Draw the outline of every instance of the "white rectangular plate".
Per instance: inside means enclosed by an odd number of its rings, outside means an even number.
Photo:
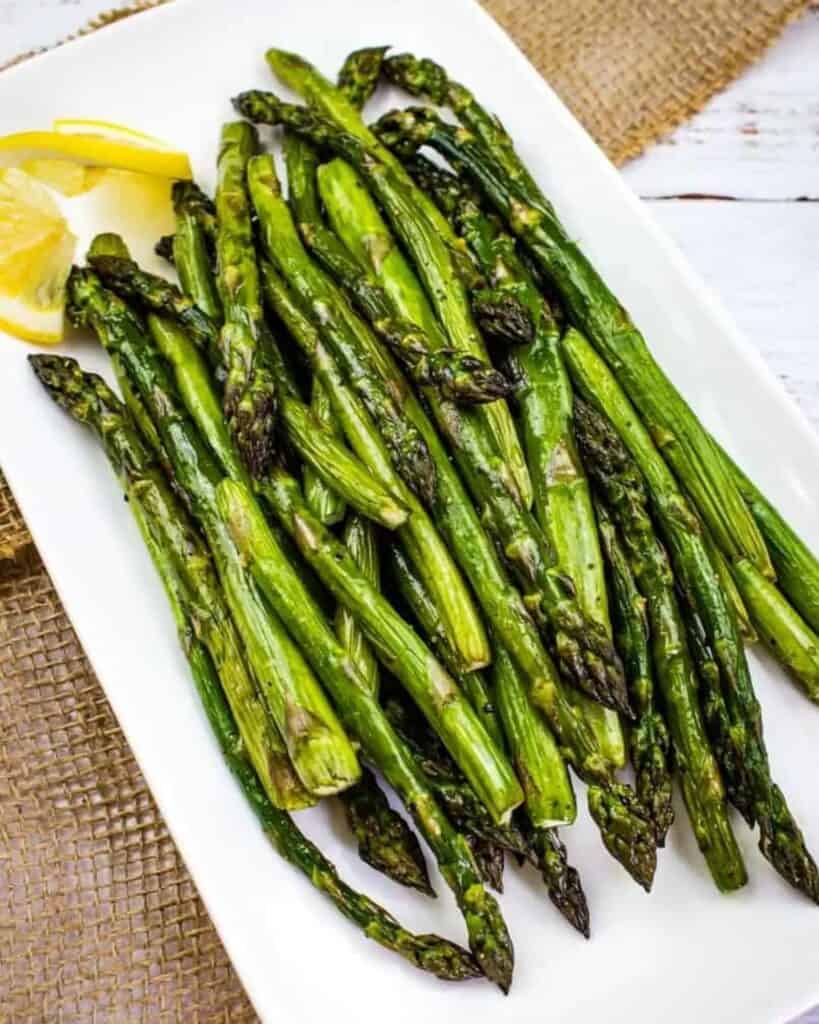
[[[586,815],[565,837],[591,903],[593,939],[586,944],[556,915],[534,875],[511,871],[503,906],[516,943],[517,967],[512,996],[504,1000],[485,983],[449,987],[415,971],[363,938],[271,851],[221,762],[192,689],[160,589],[123,501],[95,443],[48,401],[26,365],[24,345],[5,338],[0,345],[0,461],[81,639],[250,996],[265,1021],[416,1024],[422,1020],[488,1022],[629,1022],[774,1024],[819,1001],[819,911],[787,889],[756,852],[752,835],[736,822],[752,878],[747,890],[728,898],[717,895],[681,811],[649,898],[605,853]],[[819,444],[798,412],[590,139],[493,21],[472,0],[358,0],[352,5],[330,0],[177,1],[0,75],[0,132],[45,127],[58,115],[99,118],[132,125],[187,148],[203,183],[212,185],[219,123],[233,116],[228,98],[244,88],[273,86],[262,56],[270,44],[301,51],[330,75],[351,48],[385,42],[441,60],[499,113],[566,222],[643,328],[657,356],[706,422],[811,543],[819,548]],[[768,661],[754,657],[753,670],[762,700],[773,767],[814,849],[819,849],[819,803],[816,792],[819,716]],[[436,903],[406,894],[359,863],[337,822],[318,810],[299,819],[352,880],[418,930],[433,930],[464,940],[460,917],[439,878]],[[64,348],[91,368],[106,369],[106,361],[92,342],[80,339]],[[140,256],[146,257],[154,238],[129,238]],[[387,95],[376,111],[400,97]]]

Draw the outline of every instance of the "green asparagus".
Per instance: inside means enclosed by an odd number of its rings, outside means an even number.
[[[415,186],[401,166],[366,127],[356,107],[311,65],[298,56],[272,48],[267,54],[267,60],[275,75],[321,113],[339,131],[348,135],[350,140],[367,149],[367,165],[372,164],[373,176],[370,182],[393,222],[393,227],[419,267],[426,288],[452,347],[484,360],[488,359],[486,349],[471,315],[463,281],[457,241],[435,207]],[[480,411],[511,472],[518,492],[527,508],[532,504],[531,486],[524,456],[510,411],[504,402],[496,402]],[[400,185],[410,200],[409,205],[390,203],[393,182]],[[381,172],[383,166],[390,168],[392,174],[384,176]],[[387,191],[378,192],[380,182]]]
[[[404,424],[392,450],[403,465],[406,439],[413,438],[424,447],[424,467],[421,473],[413,455],[410,473],[421,493],[437,490],[435,463],[431,461],[425,439],[398,407],[409,387],[396,369],[391,391],[368,354],[379,347],[364,323],[353,313],[340,291],[311,261],[299,241],[288,207],[282,198],[272,159],[261,157],[250,162],[248,182],[260,222],[260,229],[267,256],[282,270],[302,304],[314,314],[322,340],[326,340],[336,358],[343,362],[346,374],[380,428],[385,441],[396,422]],[[410,516],[399,536],[436,602],[453,643],[461,655],[466,671],[486,665],[490,654],[484,630],[468,588],[426,511],[408,487],[403,486],[390,465],[376,467],[371,457],[369,468],[382,484],[392,490],[410,510]],[[379,419],[385,408],[390,408],[388,423]],[[356,452],[366,462],[365,453]]]
[[[164,392],[175,393],[167,370],[154,351],[139,320],[123,302],[104,288],[93,271],[74,268],[69,279],[70,310],[76,324],[92,326],[106,349],[120,358],[153,418],[172,465],[176,482],[186,493],[192,509],[210,545],[231,612],[245,644],[249,660],[298,773],[308,790],[319,795],[336,792],[355,782],[360,772],[352,747],[311,671],[275,616],[266,607],[231,534],[230,525],[220,510],[218,496],[225,477],[195,432],[193,425],[178,409],[178,402],[164,401]],[[270,546],[280,555],[276,541],[270,536]],[[247,503],[255,504],[248,492]]]
[[[362,48],[354,51],[349,54],[339,72],[337,84],[338,88],[353,106],[360,110],[370,98],[377,87],[388,46]]]
[[[704,626],[720,671],[720,684],[731,723],[731,740],[749,781],[750,806],[740,808],[749,820],[755,820],[760,826],[760,850],[787,882],[819,902],[819,872],[781,792],[773,781],[762,734],[761,710],[756,698],[734,613],[720,586],[702,539],[698,520],[631,403],[600,356],[578,331],[570,330],[563,337],[563,349],[576,386],[591,405],[604,413],[644,477],[652,508],[670,552],[674,572],[681,586],[691,595]]]
[[[163,571],[163,578],[172,599],[175,595],[183,602],[186,627],[181,635],[186,650],[195,639],[204,645],[217,670],[249,759],[268,797],[279,809],[294,810],[316,803],[301,784],[290,763],[286,749],[256,691],[256,686],[245,664],[241,644],[213,568],[209,550],[148,449],[137,434],[124,407],[100,376],[83,372],[74,359],[39,354],[30,358],[31,366],[53,400],[78,421],[90,427],[98,437],[119,480],[147,546],[172,562],[172,579]]]
[[[750,510],[768,546],[777,574],[778,584],[812,629],[819,632],[819,560],[756,486],[730,458],[725,451],[721,450],[722,458],[731,477]]]
[[[471,251],[489,287],[473,292],[473,299],[491,291],[492,315],[507,338],[513,331],[518,347],[509,357],[519,384],[518,397],[526,453],[532,477],[535,509],[540,527],[551,540],[559,568],[570,578],[581,610],[612,637],[601,550],[585,472],[574,442],[572,419],[572,390],[559,348],[560,330],[550,308],[516,252],[515,244],[493,215],[486,213],[468,185],[427,161],[416,160],[414,170]],[[587,703],[580,704],[606,755],[619,767],[625,763],[625,740],[617,712]],[[519,325],[528,322],[528,342]]]
[[[655,360],[636,326],[585,256],[567,234],[550,204],[533,196],[530,176],[524,172],[515,180],[509,174],[510,165],[521,165],[510,142],[487,149],[471,131],[446,125],[434,111],[418,108],[386,115],[379,123],[379,137],[393,146],[413,150],[427,143],[470,173],[555,286],[570,317],[600,351],[651,428],[652,437],[696,503],[697,508],[730,560],[747,557],[763,575],[773,577],[773,569],[762,536],[732,481],[711,438]]]
[[[359,311],[382,341],[386,343],[414,382],[419,385],[437,387],[445,398],[468,404],[491,402],[509,395],[514,384],[487,363],[470,355],[447,348],[432,350],[430,341],[418,326],[396,316],[390,299],[373,274],[359,264],[335,234],[327,228],[321,217],[314,168],[309,160],[305,167],[305,155],[311,151],[309,143],[290,133],[285,142],[291,205],[304,243],[324,268],[352,297]]]
[[[332,525],[344,520],[347,506],[345,502],[310,465],[306,464],[303,470],[303,484],[305,499],[311,509],[324,525]],[[341,441],[343,436],[333,415],[331,405],[324,389],[314,378],[311,385],[310,411],[315,421],[329,431]]]
[[[608,850],[646,887],[650,886],[657,862],[651,825],[629,788],[618,783],[595,738],[572,703],[543,646],[518,592],[510,586],[468,500],[463,497],[456,475],[447,470],[439,476],[448,486],[446,512],[452,516],[446,539],[460,552],[463,562],[482,571],[470,573],[470,581],[480,593],[484,608],[527,679],[532,697],[548,717],[564,755],[589,784],[589,807]],[[313,328],[270,263],[265,262],[262,269],[267,299],[311,362],[314,373],[322,378],[350,443],[364,461],[373,466],[383,467],[387,458],[380,438],[375,436],[351,390],[346,388],[335,364]]]
[[[655,700],[655,684],[650,652],[650,637],[645,598],[640,594],[626,553],[605,505],[597,501],[596,510],[600,535],[607,562],[615,637],[624,661],[637,719],[630,732],[630,755],[636,778],[636,791],[644,806],[650,810],[659,846],[664,846],[665,838],[673,820],[671,772],[669,764],[670,744],[667,728]]]
[[[483,520],[521,584],[530,610],[535,614],[557,652],[561,666],[571,681],[602,703],[627,709],[621,667],[606,632],[582,614],[561,574],[552,562],[550,547],[533,517],[515,501],[508,471],[476,416],[428,395],[428,401],[476,502],[483,510]],[[361,262],[370,261],[371,268],[380,276],[402,314],[422,325],[431,339],[441,332],[412,271],[392,241],[389,231],[352,171],[343,162],[336,161],[320,170],[319,181],[324,202],[335,229]],[[378,239],[378,256],[373,255],[373,239]]]
[[[472,704],[489,734],[501,750],[505,747],[504,737],[493,699],[485,678],[481,672],[461,673],[458,668],[459,660],[447,637],[437,609],[423,583],[398,545],[390,544],[387,552],[393,581],[410,612],[410,617],[416,621],[431,647],[453,676]]]
[[[247,163],[257,147],[257,138],[251,126],[238,122],[223,126],[219,153],[216,201],[218,227],[216,241],[219,292],[224,311],[224,322],[220,338],[221,360],[225,370],[224,393],[225,410],[232,433],[254,478],[262,477],[272,461],[274,453],[273,440],[277,402],[276,380],[262,342],[267,329],[264,320],[255,252],[250,208],[245,181]]]

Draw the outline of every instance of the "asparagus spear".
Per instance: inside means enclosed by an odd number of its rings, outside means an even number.
[[[389,46],[380,46],[362,48],[351,52],[346,58],[338,76],[337,86],[351,104],[359,110],[365,105],[377,87],[382,68],[382,64]]]
[[[343,541],[361,571],[375,588],[380,589],[380,562],[377,536],[371,524],[358,515],[349,514],[344,526]],[[377,695],[379,674],[377,661],[355,618],[345,606],[340,605],[336,611],[335,626],[338,637],[357,665],[362,676],[368,683],[373,692]]]
[[[351,506],[367,518],[391,530],[399,528],[408,521],[409,509],[387,489],[374,479],[367,469],[346,447],[330,428],[317,419],[313,410],[297,400],[284,397],[281,401],[281,419],[288,439],[314,473],[324,481],[334,494],[339,495]]]
[[[560,743],[563,754],[589,784],[589,807],[608,848],[644,886],[650,884],[656,862],[652,828],[630,790],[615,781],[609,764],[600,751],[595,738],[567,696],[567,690],[552,665],[516,590],[509,585],[469,503],[465,501],[457,507],[470,515],[459,520],[462,529],[448,537],[453,545],[460,543],[465,556],[483,571],[469,577],[481,594],[484,608],[492,610],[491,621],[514,655],[530,687],[530,696],[544,711]],[[262,266],[267,298],[300,346],[325,385],[351,444],[363,455],[367,450],[376,456],[379,442],[350,389],[346,386],[328,353],[322,348],[317,331],[304,316],[284,284],[268,262]],[[622,842],[620,837],[628,833],[628,841]],[[441,480],[453,477],[440,475]]]
[[[219,331],[216,322],[206,315],[196,303],[173,284],[160,276],[144,272],[134,260],[114,255],[103,255],[93,250],[88,253],[88,263],[98,274],[106,286],[124,298],[177,320],[193,340],[205,350],[218,346]]]
[[[517,771],[523,785],[527,815],[535,828],[552,828],[558,825],[570,824],[576,819],[576,806],[574,794],[566,769],[552,735],[529,701],[524,684],[515,665],[502,646],[496,645],[494,650],[493,677],[498,707]]]
[[[274,455],[273,440],[277,399],[275,378],[260,342],[266,331],[262,309],[250,211],[245,182],[247,161],[257,148],[256,133],[246,124],[238,122],[225,125],[222,130],[218,166],[219,177],[216,198],[218,229],[216,241],[219,291],[225,317],[220,340],[221,356],[225,371],[224,395],[225,409],[231,430],[253,476],[262,477]]]
[[[516,661],[529,685],[531,698],[545,712],[564,749],[564,753],[585,779],[605,780],[603,791],[593,788],[590,794],[590,807],[609,850],[645,880],[654,860],[640,810],[627,790],[617,789],[595,737],[574,707],[537,638],[532,636],[531,621],[524,616],[510,620],[509,609],[518,607],[519,595],[509,586],[495,559],[486,558],[481,572],[469,575],[490,621]],[[348,205],[342,200],[351,190],[357,197],[354,175],[345,164],[335,161],[321,170],[320,181],[325,204],[337,230],[362,261],[372,260],[375,249],[381,255],[373,267],[380,271],[399,311],[424,326],[431,338],[437,328],[434,317],[408,266],[391,246],[389,233],[371,203]],[[458,411],[428,396],[438,421],[455,448],[473,460],[476,448],[480,456],[482,439],[463,410]],[[618,844],[613,837],[619,817],[630,822],[635,845]],[[477,463],[486,476],[494,475],[492,455],[487,455]],[[508,595],[502,606],[496,599],[500,592]],[[513,505],[512,522],[519,522],[517,509]],[[456,533],[451,542],[455,545],[461,535]],[[471,439],[465,451],[463,438]],[[336,200],[335,187],[339,187],[340,199]]]
[[[776,509],[724,450],[720,449],[723,461],[733,481],[749,508],[768,546],[777,574],[778,584],[812,629],[819,632],[819,560]]]
[[[182,409],[167,369],[143,336],[141,326],[122,302],[103,290],[92,272],[74,270],[71,280],[72,307],[86,311],[89,321],[99,329],[105,347],[120,351],[156,421],[173,463],[175,475],[191,496],[218,561],[231,543],[239,543],[244,561],[264,583],[265,596],[283,617],[321,673],[350,729],[355,732],[370,757],[405,802],[434,852],[466,918],[471,947],[484,971],[506,991],[511,981],[512,945],[495,901],[483,889],[466,842],[443,816],[375,700],[336,641],[332,631],[280,551],[245,483],[236,452],[228,448],[237,467],[232,478],[224,478]],[[202,394],[198,412],[218,418],[218,406],[213,395]],[[304,529],[313,535],[322,529],[304,508]],[[304,729],[306,716],[295,707],[289,723]],[[216,418],[225,446],[230,444],[224,421]],[[313,711],[307,723],[314,731],[321,718]],[[194,345],[189,342],[188,359],[201,360]],[[470,747],[470,757],[481,757],[480,743]],[[276,622],[266,606],[261,613],[267,623]],[[295,764],[301,750],[290,750]],[[226,575],[223,585],[234,583]],[[476,738],[467,733],[468,744]]]
[[[73,360],[50,356],[32,356],[32,365],[54,399],[97,431],[129,497],[129,503],[161,577],[200,697],[228,764],[279,852],[294,864],[374,941],[403,955],[409,962],[445,980],[464,980],[480,973],[470,954],[446,940],[432,935],[416,936],[402,928],[385,910],[348,887],[338,876],[334,868],[273,801],[281,800],[286,807],[305,806],[281,741],[274,755],[257,744],[273,735],[267,715],[254,694],[243,690],[249,679],[204,545],[130,426],[117,401],[98,376],[81,373]]]
[[[669,766],[670,742],[667,728],[654,698],[655,685],[650,652],[650,635],[645,599],[638,589],[627,555],[618,536],[616,527],[603,503],[597,502],[596,509],[601,539],[607,562],[616,640],[624,661],[637,717],[630,734],[630,752],[636,778],[636,790],[642,802],[651,812],[659,846],[664,846],[666,835],[673,821],[671,772]]]
[[[559,349],[560,330],[549,306],[516,251],[514,240],[505,232],[496,217],[485,212],[472,190],[457,178],[419,157],[413,168],[444,213],[452,219],[457,233],[466,241],[489,287],[473,293],[475,298],[490,292],[479,316],[481,323],[488,310],[495,323],[493,330],[500,330],[518,346],[510,356],[515,378],[519,381],[518,397],[525,447],[533,482],[535,509],[540,527],[551,540],[559,567],[572,581],[580,609],[612,637],[601,550],[585,471],[574,442],[572,419],[572,390]],[[605,752],[618,767],[625,763],[625,741],[617,713],[585,703],[583,710]]]
[[[429,340],[418,326],[396,316],[390,299],[373,274],[356,261],[334,233],[325,226],[320,213],[315,173],[311,161],[305,167],[305,155],[315,151],[302,139],[290,133],[285,141],[291,204],[304,243],[324,268],[352,298],[361,314],[389,347],[413,381],[418,385],[438,387],[444,397],[468,404],[490,402],[510,395],[513,384],[485,361],[449,348],[432,349]]]
[[[571,681],[602,703],[627,710],[621,668],[606,632],[582,614],[564,579],[553,562],[551,548],[535,520],[515,499],[506,465],[499,458],[481,423],[471,414],[428,395],[430,405],[442,432],[448,441],[463,476],[483,514],[484,525],[492,535],[522,586],[528,605],[556,650],[562,668]],[[386,226],[352,171],[343,163],[336,161],[320,170],[319,183],[328,213],[337,231],[361,262],[369,261],[404,316],[422,325],[432,339],[441,331],[410,267],[395,246]],[[378,240],[378,255],[374,254],[373,238]]]
[[[503,821],[520,802],[523,795],[508,764],[487,735],[474,711],[435,657],[362,572],[346,548],[308,511],[297,483],[282,466],[275,466],[263,481],[256,481],[256,487],[306,560],[339,602],[351,610],[382,661],[404,684],[497,819]],[[195,346],[182,335],[171,346],[163,345],[163,353],[171,362],[179,391],[189,411],[228,478],[223,481],[218,496],[220,510],[233,530],[233,536],[264,592],[328,687],[347,685],[352,663],[291,568],[283,560],[258,506],[248,498],[249,485],[237,451],[232,444],[214,392],[209,383],[202,359]],[[360,678],[356,686],[367,686]]]
[[[571,320],[585,331],[611,367],[615,368],[625,390],[652,428],[652,432],[675,472],[693,497],[698,509],[730,560],[747,557],[763,575],[773,576],[773,569],[761,535],[728,474],[711,439],[685,401],[652,356],[640,332],[580,249],[572,242],[550,204],[532,194],[531,186],[509,176],[509,162],[519,163],[510,142],[499,158],[499,147],[488,150],[470,130],[454,130],[428,109],[416,109],[388,115],[379,122],[382,141],[413,149],[428,143],[469,171],[558,290]]]
[[[329,486],[316,471],[307,464],[303,470],[303,484],[305,499],[313,512],[326,525],[332,525],[344,519],[347,507],[345,501]],[[313,378],[311,386],[310,412],[315,420],[334,434],[339,440],[343,440],[343,436],[337,424],[328,398],[321,384]]]
[[[243,659],[242,646],[224,599],[207,548],[183,506],[173,492],[153,456],[137,434],[123,405],[99,375],[84,373],[74,359],[48,355],[29,356],[30,365],[52,399],[78,421],[90,427],[99,438],[106,455],[119,480],[144,539],[155,556],[172,559],[173,567],[162,573],[170,598],[183,601],[186,626],[182,633],[183,645],[189,647],[194,639],[203,644],[218,671],[247,754],[269,799],[279,808],[296,810],[314,803],[291,766],[286,749],[256,691],[256,687]]]
[[[437,491],[436,469],[423,436],[397,407],[408,387],[396,370],[392,392],[368,354],[378,345],[366,326],[352,311],[340,291],[310,260],[300,242],[289,211],[281,196],[272,158],[259,157],[250,162],[248,179],[267,255],[279,266],[305,306],[315,315],[321,336],[331,347],[334,355],[345,364],[346,374],[381,429],[382,436],[386,441],[393,425],[401,423],[401,434],[394,451],[402,448],[407,437],[419,441],[425,453],[423,474],[411,471],[420,492]],[[441,612],[449,634],[468,671],[482,666],[489,656],[485,632],[465,582],[427,514],[413,493],[399,481],[389,465],[377,470],[371,460],[370,469],[410,510],[410,518],[401,530],[401,538]],[[381,415],[386,407],[391,408],[387,425]]]
[[[289,817],[272,802],[270,788],[260,781],[270,776],[265,758],[261,759],[261,774],[254,773],[255,735],[265,736],[270,724],[255,695],[242,693],[242,680],[250,679],[229,634],[233,628],[228,617],[222,620],[227,632],[215,631],[214,624],[226,609],[209,565],[207,551],[161,476],[157,476],[143,447],[128,425],[117,402],[99,377],[80,373],[85,394],[76,389],[78,369],[74,361],[51,356],[34,356],[31,362],[54,398],[98,431],[117,473],[121,476],[143,536],[163,582],[200,697],[226,759],[263,826],[283,856],[295,865],[372,939],[404,956],[409,962],[445,980],[464,980],[480,973],[469,953],[444,939],[430,935],[417,936],[403,929],[384,909],[348,887],[314,845],[303,836]],[[290,768],[287,781],[285,753],[273,759],[278,768],[271,777],[287,785],[283,794],[292,806],[304,806],[295,796],[298,783]]]
[[[731,739],[749,781],[750,806],[741,808],[746,816],[760,824],[760,851],[789,883],[819,902],[819,873],[781,791],[773,782],[762,732],[761,712],[754,690],[733,611],[724,595],[700,534],[699,522],[635,410],[600,357],[577,331],[569,330],[563,338],[563,349],[577,387],[593,406],[603,412],[620,438],[644,477],[652,507],[670,551],[672,566],[681,586],[691,595],[703,624],[720,671],[720,684],[731,724]]]
[[[732,571],[745,605],[764,643],[779,660],[813,703],[819,703],[819,637],[789,603],[777,586],[761,574],[746,558],[734,564]]]
[[[489,847],[499,847],[514,854],[519,861],[529,863],[540,872],[552,902],[570,924],[588,938],[590,921],[588,907],[578,873],[568,862],[566,850],[555,829],[535,828],[528,824],[514,823],[499,827],[491,819],[434,735],[414,721],[411,711],[401,701],[392,696],[384,703],[388,716],[412,752],[417,764],[451,818],[467,835]]]
[[[391,543],[387,551],[392,578],[401,596],[431,647],[456,680],[472,704],[489,734],[501,750],[506,746],[491,692],[482,673],[474,672],[465,674],[460,672],[458,656],[449,642],[437,609],[423,583],[399,546]]]
[[[378,141],[364,124],[355,106],[318,71],[297,55],[271,48],[267,54],[268,63],[277,77],[304,98],[341,132],[368,150],[368,161],[372,158],[374,175],[370,182],[393,222],[393,227],[418,264],[424,285],[443,325],[452,348],[464,351],[482,360],[487,360],[486,348],[472,318],[462,276],[463,270],[457,243],[446,221],[431,202],[417,189],[401,166]],[[528,470],[510,411],[504,402],[496,402],[481,410],[480,415],[485,421],[511,472],[522,501],[529,507],[532,499]],[[411,201],[406,209],[389,204],[389,194],[377,193],[381,178],[380,167],[384,161],[407,192]]]
[[[358,843],[358,853],[362,860],[374,869],[398,883],[434,898],[435,893],[430,884],[421,848],[415,835],[401,816],[392,810],[372,774],[364,768],[361,781],[341,795],[349,826]]]
[[[358,841],[359,857],[372,867],[397,882],[434,897],[422,852],[415,835],[401,816],[390,807],[374,776],[365,769],[361,781],[341,795],[350,829]],[[378,694],[379,675],[377,662],[371,648],[350,612],[342,605],[336,611],[335,628],[339,639],[374,695]],[[355,515],[350,515],[345,525],[344,542],[361,570],[376,588],[380,583],[379,560],[373,527],[365,520]]]
[[[268,611],[229,532],[229,524],[218,508],[218,491],[224,477],[185,416],[171,403],[163,403],[162,388],[173,390],[166,368],[150,346],[140,321],[122,301],[104,289],[94,272],[75,268],[69,278],[70,312],[76,324],[92,326],[106,349],[121,360],[155,423],[179,485],[185,491],[211,548],[231,612],[245,644],[255,674],[296,770],[308,790],[319,795],[340,791],[357,779],[359,771],[354,752],[317,682],[276,616]],[[271,536],[271,547],[279,551]]]

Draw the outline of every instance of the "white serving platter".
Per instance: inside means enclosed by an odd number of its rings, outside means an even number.
[[[191,685],[159,585],[124,502],[95,442],[47,400],[25,363],[26,345],[0,338],[0,461],[67,610],[252,1001],[264,1021],[417,1024],[421,1020],[486,1024],[543,1022],[778,1024],[819,1000],[819,910],[787,889],[756,852],[753,835],[736,823],[751,875],[749,887],[730,898],[716,894],[682,812],[659,865],[654,891],[647,897],[607,855],[586,816],[565,837],[591,903],[593,939],[585,943],[555,914],[535,876],[510,870],[503,907],[516,943],[517,967],[512,994],[505,1000],[487,984],[445,985],[418,972],[363,938],[271,850],[219,757]],[[819,548],[819,442],[780,386],[595,145],[507,37],[473,0],[276,0],[178,0],[12,69],[0,76],[0,133],[48,126],[55,117],[90,117],[128,124],[187,148],[202,183],[212,185],[219,122],[233,117],[228,98],[246,87],[274,87],[262,55],[270,44],[297,50],[332,75],[349,49],[382,42],[439,59],[500,114],[561,215],[642,327],[659,359],[703,419],[811,543]],[[815,850],[819,850],[819,715],[766,658],[753,656],[753,671],[763,705],[773,768]],[[463,923],[439,878],[435,903],[404,892],[359,863],[337,819],[319,809],[298,819],[350,879],[418,930],[434,930],[463,941]],[[89,339],[77,338],[63,348],[88,367],[107,372],[106,359]],[[148,264],[154,237],[127,239]],[[372,108],[376,114],[402,97],[387,93]],[[764,239],[749,237],[748,244],[764,252]]]

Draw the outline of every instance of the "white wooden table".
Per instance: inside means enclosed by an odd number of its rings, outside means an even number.
[[[819,5],[787,30],[766,56],[693,119],[624,170],[627,179],[719,296],[819,431],[819,314],[816,303],[819,292],[819,10]],[[21,52],[54,43],[103,10],[126,4],[115,0],[0,0],[0,64]],[[799,1024],[819,1024],[819,1009],[802,1019]]]

